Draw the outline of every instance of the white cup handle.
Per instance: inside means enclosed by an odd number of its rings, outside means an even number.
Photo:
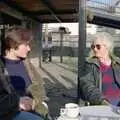
[[[60,114],[61,116],[65,115],[66,111],[65,108],[61,108],[60,110]]]

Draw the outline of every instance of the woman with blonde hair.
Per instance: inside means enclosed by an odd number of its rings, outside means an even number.
[[[96,34],[93,41],[91,45],[90,57],[86,60],[84,69],[82,75],[81,73],[80,82],[80,89],[81,95],[84,100],[89,102],[92,105],[107,105],[111,104],[117,106],[119,106],[120,102],[120,59],[114,55],[113,50],[114,46],[113,45],[113,39],[111,35],[108,33],[103,32]]]

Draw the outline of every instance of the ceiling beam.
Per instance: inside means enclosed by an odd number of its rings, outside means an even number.
[[[8,5],[8,6],[18,11],[19,12],[20,12],[25,16],[27,16],[37,21],[37,22],[41,22],[39,21],[41,20],[36,17],[32,16],[32,15],[27,13],[27,11],[25,11],[25,9],[21,7],[15,2],[7,0],[5,0],[2,2]]]
[[[72,14],[77,13],[76,9],[72,9],[68,10],[59,10],[55,11],[55,15],[61,15]],[[44,10],[40,11],[34,11],[26,12],[27,14],[40,15],[48,15],[52,14],[48,11]]]
[[[62,23],[72,23],[70,22],[74,23],[79,21],[78,20],[76,17],[76,19],[74,18],[69,19],[71,18],[65,18],[60,20],[62,20]],[[54,19],[43,19],[45,18],[41,19],[41,23],[56,23],[58,22]]]
[[[88,20],[88,23],[90,23],[103,26],[110,27],[118,29],[120,29],[120,21],[119,20],[115,20],[103,17],[99,16],[94,16],[94,19],[92,20]]]
[[[119,0],[115,3],[115,7],[116,6],[120,4],[120,0]]]
[[[53,18],[54,16],[56,20],[60,23],[61,23],[61,21],[60,17],[56,16],[55,11],[56,13],[56,9],[53,5],[50,0],[41,0],[44,5],[46,5],[50,12],[53,16]]]

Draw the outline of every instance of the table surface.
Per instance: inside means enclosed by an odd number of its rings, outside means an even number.
[[[62,116],[58,117],[58,119],[56,120],[120,120],[120,114],[116,114],[118,113],[114,112],[114,108],[116,107],[112,106],[114,107],[110,106],[83,106],[85,107],[80,107],[80,116],[76,118],[69,118],[66,116]]]
[[[116,110],[114,106],[88,106],[84,107],[80,107],[80,111],[81,117],[86,117],[101,118],[105,118],[103,119],[108,118],[110,118],[108,120],[110,119],[113,120],[115,119],[120,120],[120,114],[118,114],[114,111]]]

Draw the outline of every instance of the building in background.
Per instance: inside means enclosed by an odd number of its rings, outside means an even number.
[[[66,30],[64,32],[61,37],[60,27],[61,29],[61,24],[48,24],[48,36],[49,34],[52,38],[52,47],[53,45],[52,51],[52,55],[55,56],[61,56],[61,54],[64,56],[77,57],[78,55],[78,38],[79,40],[78,31],[78,23],[74,23],[70,24],[68,23],[64,23],[62,27]],[[102,26],[95,25],[91,24],[87,24],[87,30],[86,28],[87,33],[86,40],[86,56],[88,56],[88,52],[91,44],[91,42],[93,39],[93,35],[97,33],[98,32],[107,32],[111,34],[113,36],[115,45],[116,46],[115,49],[116,54],[119,56],[120,48],[119,49],[120,45],[120,30],[112,28],[110,28]],[[43,27],[43,31],[45,31],[45,27]],[[62,43],[61,41],[62,38]],[[62,48],[61,46],[62,44]]]

